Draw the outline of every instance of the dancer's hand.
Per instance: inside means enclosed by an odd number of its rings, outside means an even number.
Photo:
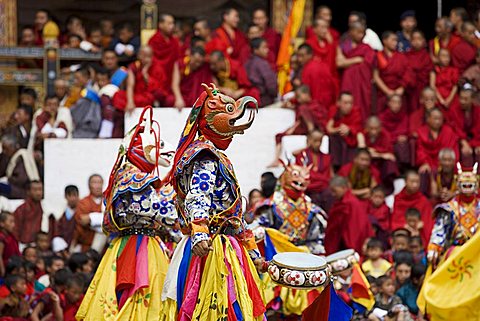
[[[255,258],[254,262],[253,262],[256,268],[258,273],[263,273],[267,272],[268,268],[268,265],[263,257],[260,257],[256,259]]]
[[[213,248],[211,244],[212,243],[211,240],[205,240],[197,243],[192,249],[192,251],[193,255],[201,257],[205,256],[210,252],[208,251],[213,251]]]

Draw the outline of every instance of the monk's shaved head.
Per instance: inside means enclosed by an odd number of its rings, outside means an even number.
[[[366,126],[381,126],[381,121],[379,117],[375,116],[369,116],[366,122]]]
[[[446,158],[450,158],[454,160],[455,160],[456,156],[455,152],[453,149],[449,148],[445,148],[441,149],[438,155],[438,157],[439,161],[440,161]]]
[[[347,187],[348,189],[349,184],[348,179],[342,176],[334,176],[330,181],[329,186],[332,187]]]

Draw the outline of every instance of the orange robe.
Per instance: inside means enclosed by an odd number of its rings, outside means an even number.
[[[82,226],[80,223],[80,218],[85,215],[88,215],[93,212],[101,212],[101,201],[98,205],[95,201],[95,198],[91,195],[90,195],[79,201],[74,217],[76,222],[74,238],[77,244],[81,245],[82,252],[86,252],[91,246],[94,238],[95,232],[88,226]]]

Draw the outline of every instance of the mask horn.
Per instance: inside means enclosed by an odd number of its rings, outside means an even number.
[[[461,162],[457,162],[457,168],[458,174],[462,174],[462,167],[460,163]]]
[[[207,84],[203,83],[201,85],[205,90],[210,98],[214,98],[214,96],[218,91],[218,90],[213,83],[211,85],[214,87],[209,87]]]
[[[472,171],[474,175],[477,175],[478,166],[478,162],[476,162],[473,167],[473,170]]]

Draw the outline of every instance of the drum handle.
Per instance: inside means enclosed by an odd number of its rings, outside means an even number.
[[[234,220],[234,219],[238,220],[243,229],[244,230],[245,230],[245,226],[240,218],[235,216],[233,216],[225,219],[217,230],[214,234],[212,238],[212,242],[220,233],[220,232],[226,223],[230,221],[230,220]]]

